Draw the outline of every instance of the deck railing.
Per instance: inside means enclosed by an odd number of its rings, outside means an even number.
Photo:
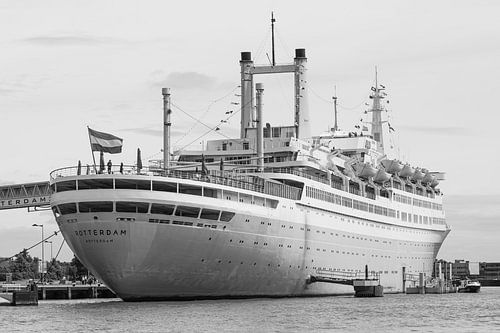
[[[50,173],[51,182],[62,177],[68,177],[94,175],[115,175],[131,175],[158,176],[199,181],[233,187],[294,200],[300,200],[302,192],[300,188],[295,187],[275,182],[268,181],[262,178],[256,176],[216,170],[210,170],[206,173],[196,171],[174,170],[167,170],[151,168],[138,169],[136,166],[114,165],[108,169],[106,166],[105,170],[97,170],[92,167],[69,167],[57,169]]]

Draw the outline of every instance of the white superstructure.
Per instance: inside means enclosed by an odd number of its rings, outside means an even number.
[[[254,66],[249,52],[242,53],[242,129],[240,138],[209,141],[203,151],[176,151],[177,160],[162,163],[144,170],[125,167],[121,174],[116,167],[112,173],[80,175],[76,168],[63,168],[51,172],[51,205],[61,230],[70,247],[87,268],[125,300],[219,297],[317,295],[353,293],[351,286],[321,283],[308,284],[308,277],[318,271],[361,272],[366,266],[380,274],[380,281],[386,291],[402,291],[404,273],[431,272],[435,258],[443,241],[450,230],[445,221],[440,190],[436,189],[439,175],[385,157],[383,148],[382,85],[372,88],[372,132],[362,131],[346,133],[336,130],[313,137],[309,136],[308,114],[301,108],[306,106],[306,91],[301,85],[306,69],[305,49],[297,49],[294,64],[277,66]],[[253,73],[295,72],[296,88],[295,125],[274,127],[259,125],[261,110],[254,114],[253,101]],[[264,87],[258,87],[257,107]]]

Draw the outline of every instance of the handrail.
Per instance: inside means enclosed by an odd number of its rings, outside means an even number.
[[[300,200],[302,192],[299,188],[279,183],[268,181],[263,178],[252,175],[240,175],[236,173],[214,170],[210,170],[207,174],[197,171],[175,170],[168,170],[149,168],[144,168],[140,170],[135,166],[123,166],[113,165],[108,171],[108,167],[102,172],[97,173],[91,168],[87,174],[87,167],[83,173],[81,168],[78,172],[78,167],[68,167],[56,169],[50,173],[51,182],[61,177],[84,176],[90,175],[97,176],[135,175],[150,176],[157,176],[192,180],[228,186],[276,196],[294,200]]]

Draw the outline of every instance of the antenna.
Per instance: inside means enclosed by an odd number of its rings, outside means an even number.
[[[271,15],[271,19],[272,35],[272,66],[274,66],[276,65],[275,58],[275,48],[274,43],[275,45],[274,38],[274,22],[276,21],[274,17],[274,13],[272,11]]]
[[[337,115],[337,101],[336,86],[334,86],[334,96],[332,97],[334,101],[334,131],[336,131],[338,130]]]

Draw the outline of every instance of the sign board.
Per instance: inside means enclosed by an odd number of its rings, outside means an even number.
[[[50,196],[37,196],[33,197],[29,197],[16,199],[0,200],[0,209],[19,208],[31,207],[40,206],[45,206],[50,204]]]

